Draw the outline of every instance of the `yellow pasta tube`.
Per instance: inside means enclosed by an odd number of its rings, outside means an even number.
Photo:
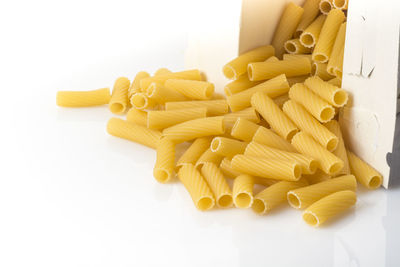
[[[316,173],[309,175],[304,175],[303,177],[311,184],[315,184],[329,180],[332,178],[331,176],[327,174],[320,170],[317,170]]]
[[[297,162],[301,166],[303,174],[311,174],[315,173],[319,165],[317,161],[311,157],[297,153],[290,152],[269,147],[259,143],[255,142],[250,142],[247,146],[245,150],[244,155],[249,156],[278,159],[287,160],[293,160]]]
[[[107,128],[108,133],[114,136],[129,140],[134,142],[139,143],[152,148],[156,148],[158,143],[161,138],[161,132],[157,131],[135,124],[116,118],[112,118],[108,121]]]
[[[134,109],[136,108],[131,108],[128,112],[126,118],[127,121],[133,123],[143,126],[147,127],[147,112],[142,110]]]
[[[300,104],[310,113],[317,119],[321,122],[328,122],[334,117],[335,113],[335,109],[327,102],[314,93],[310,90],[303,84],[298,83],[298,84],[293,85],[289,91],[289,97],[293,100]]]
[[[336,174],[336,175],[345,174],[350,174],[350,168],[344,141],[338,121],[334,120],[333,120],[329,122],[325,124],[324,124],[327,129],[337,136],[339,141],[337,147],[333,152],[333,154],[339,158],[344,162],[344,166],[341,171]]]
[[[303,57],[293,59],[289,60],[282,60],[274,62],[255,62],[248,65],[248,70],[249,79],[253,81],[265,80],[270,79],[277,76],[277,75],[284,74],[288,77],[292,77],[310,74],[311,70],[311,64],[308,59]]]
[[[212,140],[210,148],[212,152],[214,152],[224,157],[232,157],[236,155],[236,154],[240,154],[244,153],[245,149],[246,149],[247,143],[239,141],[234,139],[223,137],[216,137]]]
[[[321,0],[320,3],[319,7],[322,14],[326,15],[330,14],[329,13],[333,8],[333,0]]]
[[[293,160],[287,160],[267,158],[261,158],[253,156],[237,155],[232,158],[231,164],[233,169],[239,172],[261,177],[274,179],[279,180],[295,181],[299,180],[302,172],[301,166]]]
[[[206,182],[198,170],[191,164],[184,164],[179,170],[178,177],[185,187],[189,193],[197,209],[201,211],[205,211],[210,209],[214,207],[215,203],[214,196]]]
[[[240,92],[255,86],[261,83],[263,81],[251,81],[249,80],[247,72],[243,74],[235,80],[225,85],[224,90],[226,95],[229,96]]]
[[[253,200],[253,193],[254,179],[253,177],[249,175],[243,174],[244,175],[240,175],[234,179],[233,188],[233,202],[236,207],[241,208],[250,208],[252,204]]]
[[[258,92],[252,96],[251,100],[251,104],[271,126],[279,135],[285,139],[290,141],[293,136],[298,132],[298,128],[296,126],[283,112],[274,102],[273,100],[266,95],[260,92]]]
[[[311,75],[313,76],[317,76],[323,80],[325,81],[334,78],[327,70],[327,63],[313,62],[312,66]]]
[[[273,99],[273,100],[278,107],[281,108],[282,108],[283,104],[287,101],[289,100],[289,95],[287,94],[283,94],[285,95],[282,95]]]
[[[130,83],[129,79],[124,77],[120,77],[115,81],[111,97],[109,104],[109,108],[111,112],[115,114],[119,114],[124,113],[128,105],[128,91],[130,87]]]
[[[310,75],[303,75],[301,76],[291,77],[287,79],[288,82],[290,86],[292,86],[297,83],[303,83],[306,79],[310,77]]]
[[[140,86],[143,92],[144,91],[145,91],[151,83],[155,82],[157,83],[164,84],[166,80],[171,79],[177,79],[196,80],[201,81],[203,78],[201,72],[198,70],[186,70],[188,71],[175,72],[167,74],[159,75],[142,79],[140,82]]]
[[[264,127],[259,127],[255,133],[253,137],[252,141],[274,148],[290,152],[297,152],[296,150],[289,142],[278,135],[271,130]]]
[[[337,78],[334,78],[330,80],[326,81],[329,83],[340,88],[342,83],[341,79],[336,77]]]
[[[254,135],[260,126],[255,123],[250,121],[243,118],[238,118],[232,128],[231,135],[237,139],[244,141],[249,142],[252,140]]]
[[[313,48],[316,44],[319,38],[322,27],[326,19],[326,15],[321,15],[314,21],[304,30],[299,39],[302,45],[309,48]]]
[[[154,76],[169,74],[173,73],[168,69],[166,68],[159,68],[154,74]]]
[[[346,26],[346,22],[340,25],[340,27],[336,37],[335,42],[333,46],[331,56],[327,65],[327,70],[330,74],[341,78],[342,76],[343,66],[344,48],[345,44]]]
[[[352,174],[356,177],[357,181],[369,189],[375,189],[379,188],[382,184],[382,179],[383,181],[382,175],[373,168],[367,163],[358,157],[353,153],[351,151],[347,150],[347,154],[351,171]]]
[[[210,99],[214,92],[214,84],[204,81],[185,80],[181,79],[169,79],[164,83],[165,87],[179,92],[187,97],[191,99],[201,100],[205,100]]]
[[[238,118],[243,118],[255,123],[259,123],[260,121],[259,115],[257,114],[256,110],[252,107],[235,112],[229,113],[225,115],[224,116],[224,123],[226,131],[226,132],[230,132],[234,124]]]
[[[136,93],[131,96],[130,102],[133,107],[137,109],[141,109],[152,108],[156,106],[156,102],[152,99],[147,97],[144,93]]]
[[[191,108],[205,107],[207,110],[208,116],[219,116],[228,113],[229,109],[228,102],[224,99],[220,99],[222,100],[216,100],[194,101],[187,101],[173,102],[169,102],[165,103],[165,109],[168,110],[186,109]]]
[[[311,54],[284,54],[283,56],[283,60],[291,60],[301,58],[307,58],[310,62],[310,63],[312,62],[312,58]]]
[[[319,77],[316,76],[308,78],[305,82],[305,85],[316,94],[318,95],[329,103],[336,107],[342,107],[346,104],[348,100],[348,96],[347,92],[340,88],[330,83],[322,81]]]
[[[296,30],[296,29],[300,22],[304,12],[303,8],[297,5],[292,2],[289,2],[284,10],[277,27],[275,31],[274,36],[271,43],[275,49],[276,53],[275,53],[278,58],[281,58],[284,52],[284,43],[292,37]]]
[[[183,164],[187,164],[189,163],[195,165],[198,160],[201,156],[210,146],[212,138],[210,137],[200,137],[202,138],[197,138],[190,146],[179,159],[177,162],[177,167],[181,167]]]
[[[294,208],[298,209],[302,209],[306,208],[315,202],[319,200],[324,197],[336,192],[346,190],[356,191],[357,185],[356,178],[352,175],[346,175],[339,177],[335,178],[316,184],[311,185],[296,189],[287,192],[287,199],[290,205]]]
[[[319,4],[320,0],[307,0],[304,4],[303,6],[304,12],[298,25],[294,35],[296,37],[294,38],[299,38],[303,31],[312,23],[319,13]]]
[[[221,162],[219,167],[220,167],[221,170],[226,177],[233,179],[237,177],[243,173],[241,173],[233,169],[231,165],[231,160],[228,158],[224,158]]]
[[[56,101],[57,105],[63,107],[85,107],[101,105],[108,104],[111,97],[109,88],[104,88],[95,90],[87,91],[57,91]]]
[[[221,171],[218,166],[213,163],[204,163],[201,169],[201,173],[207,182],[210,188],[214,194],[216,201],[216,205],[221,208],[227,208],[232,206],[233,201],[232,196],[232,192],[223,175]]]
[[[172,141],[167,138],[161,138],[157,146],[157,154],[155,166],[153,171],[153,175],[156,180],[161,183],[165,183],[171,180],[174,175],[175,153],[175,145]]]
[[[329,151],[323,147],[311,137],[311,136],[304,132],[299,132],[293,137],[292,141],[292,145],[301,153],[307,155],[316,159],[319,163],[319,168],[327,174],[331,175],[337,173],[342,169],[344,164],[342,160]]]
[[[269,97],[273,98],[287,93],[289,89],[289,86],[285,75],[283,74],[260,84],[238,93],[227,97],[227,101],[230,107],[233,112],[241,110],[251,106],[251,98],[253,94],[257,92],[261,92],[266,93]]]
[[[334,8],[345,10],[347,10],[348,6],[348,0],[334,0],[332,1]]]
[[[219,100],[224,99],[226,98],[224,94],[214,92],[212,96],[211,95],[211,100]]]
[[[284,45],[285,51],[291,54],[307,54],[311,52],[311,48],[306,47],[300,42],[298,38],[297,39],[293,39],[286,41]]]
[[[147,114],[147,127],[151,129],[164,129],[180,123],[200,118],[205,118],[207,114],[207,108],[194,108],[192,109],[186,109],[167,111],[149,111]]]
[[[287,192],[294,189],[309,185],[305,179],[302,179],[298,181],[280,181],[268,187],[262,191],[257,194],[254,198],[252,209],[255,212],[260,215],[264,215],[277,206],[284,203],[286,199]]]
[[[205,136],[216,135],[220,135],[224,133],[224,129],[223,116],[217,117],[210,117],[197,119],[184,122],[170,127],[163,130],[163,135],[168,137],[172,140],[176,142],[184,142],[193,139]]]
[[[204,152],[197,161],[195,165],[197,169],[198,168],[202,168],[203,165],[208,162],[209,163],[213,163],[217,165],[221,165],[220,164],[223,159],[223,156],[214,152],[209,148],[208,149],[204,151]]]
[[[223,73],[225,77],[229,79],[234,80],[246,72],[247,66],[250,62],[254,62],[263,61],[267,59],[275,54],[275,49],[270,45],[265,45],[267,46],[262,46],[250,51],[243,54],[234,59],[226,64],[223,68]]]
[[[323,198],[316,202],[306,209],[303,213],[303,220],[311,226],[317,227],[324,223],[327,220],[344,211],[348,209],[356,203],[357,198],[355,192],[348,190],[336,192]]]
[[[175,90],[170,89],[161,84],[157,83],[151,83],[145,91],[146,94],[150,99],[159,104],[163,104],[167,102],[176,101],[184,101],[189,99],[186,96]]]
[[[330,58],[333,45],[338,31],[341,25],[345,19],[345,15],[341,10],[337,9],[332,9],[329,13],[322,27],[319,38],[317,42],[313,51],[312,56],[313,61],[324,63],[328,62]]]
[[[150,77],[149,73],[148,73],[144,71],[139,71],[141,72],[138,72],[132,81],[132,83],[129,89],[128,94],[128,99],[132,99],[131,98],[133,94],[141,92],[140,84],[140,80],[144,78]]]

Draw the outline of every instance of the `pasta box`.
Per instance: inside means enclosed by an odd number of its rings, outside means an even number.
[[[346,37],[343,66],[342,88],[348,91],[350,96],[348,105],[342,109],[339,115],[339,119],[346,142],[350,149],[380,172],[384,178],[383,186],[386,188],[400,178],[400,123],[397,115],[399,111],[399,19],[400,3],[396,1],[390,1],[383,5],[373,0],[350,0],[348,5]],[[222,73],[222,65],[239,55],[262,45],[270,44],[281,15],[287,3],[292,2],[299,5],[303,4],[306,0],[276,0],[272,1],[264,0],[225,0],[215,1],[205,0],[189,21],[190,29],[185,57],[185,64],[187,68],[199,68],[204,72],[209,80],[215,83],[217,90],[222,91],[224,85],[229,82]]]

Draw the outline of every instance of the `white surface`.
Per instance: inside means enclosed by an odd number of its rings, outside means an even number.
[[[2,88],[0,147],[2,156],[0,173],[0,266],[219,266],[399,266],[400,225],[400,190],[395,189],[370,192],[362,191],[357,206],[343,217],[319,229],[310,228],[301,219],[300,212],[284,207],[262,218],[247,210],[218,210],[202,213],[195,209],[188,194],[180,184],[160,185],[151,176],[156,152],[136,144],[109,136],[105,130],[106,121],[112,116],[106,107],[79,109],[66,109],[55,107],[55,94],[57,90],[80,90],[111,86],[116,77],[124,75],[132,77],[136,71],[144,69],[152,71],[162,66],[178,70],[183,66],[183,52],[185,45],[186,28],[176,28],[184,18],[184,9],[195,10],[196,1],[185,1],[184,5],[176,1],[153,1],[144,2],[130,1],[115,1],[108,5],[95,1],[72,1],[61,3],[53,1],[6,2],[0,11],[2,39],[0,43],[0,77]]]

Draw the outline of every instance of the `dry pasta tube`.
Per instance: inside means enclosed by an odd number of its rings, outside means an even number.
[[[211,95],[211,100],[221,100],[226,98],[224,94],[214,92],[212,96]]]
[[[259,123],[260,121],[259,115],[253,107],[251,107],[235,112],[229,113],[225,115],[224,116],[224,120],[225,128],[227,132],[230,132],[234,124],[238,118],[243,118],[255,123]]]
[[[330,14],[329,13],[333,8],[333,0],[321,0],[320,3],[319,7],[322,14],[326,15]]]
[[[177,162],[177,167],[181,167],[183,164],[187,164],[189,163],[194,165],[205,151],[210,147],[211,142],[212,138],[210,137],[200,137],[202,138],[197,138],[190,146],[179,159]]]
[[[284,54],[283,56],[283,60],[291,60],[301,58],[307,58],[310,62],[311,64],[312,62],[312,58],[311,54]]]
[[[283,74],[260,84],[248,89],[233,95],[227,97],[227,101],[232,111],[235,112],[246,108],[251,106],[251,98],[253,94],[257,92],[261,92],[266,93],[269,97],[273,98],[287,93],[289,89],[289,86],[285,75]]]
[[[239,117],[236,121],[232,128],[231,135],[236,138],[243,141],[250,142],[253,138],[254,135],[260,126],[255,123],[245,119]]]
[[[138,143],[142,144],[151,148],[156,148],[158,143],[161,138],[161,133],[158,131],[152,130],[142,126],[125,121],[121,119],[116,118],[112,118],[108,121],[107,128],[108,133],[114,136],[129,140]]]
[[[327,70],[330,74],[342,78],[343,66],[344,48],[345,44],[346,26],[346,22],[340,26],[340,27],[333,46],[331,56],[327,65]]]
[[[316,76],[308,78],[305,82],[305,85],[316,94],[318,95],[329,103],[336,107],[342,107],[346,104],[348,100],[348,96],[347,92],[340,88],[330,83],[322,81],[319,77]]]
[[[216,135],[220,135],[224,133],[224,129],[223,116],[217,117],[210,117],[197,119],[184,122],[170,127],[163,130],[163,135],[167,137],[176,142],[183,142],[191,140],[197,138],[205,136]]]
[[[147,127],[147,112],[142,110],[134,109],[136,108],[131,108],[128,112],[126,118],[127,121],[133,123],[146,127]]]
[[[119,114],[124,113],[128,105],[128,91],[130,87],[130,83],[129,79],[124,77],[120,77],[115,81],[111,97],[109,104],[109,108],[111,112],[115,114]]]
[[[165,105],[165,109],[168,110],[186,109],[191,108],[205,107],[207,110],[208,116],[219,116],[228,113],[229,109],[228,103],[225,99],[221,100],[216,100],[194,101],[189,101],[171,102],[167,102]]]
[[[159,68],[154,74],[154,76],[164,75],[166,74],[170,74],[172,73],[169,69],[165,68]]]
[[[348,6],[348,0],[333,0],[333,2],[332,2],[334,7],[338,9],[347,10]]]
[[[294,33],[295,38],[299,38],[303,31],[312,23],[319,13],[319,4],[320,0],[307,0],[304,4],[303,6],[304,12],[299,24],[297,27],[295,34]]]
[[[269,179],[264,178],[260,177],[254,177],[254,183],[257,184],[262,185],[267,187],[279,182],[280,182],[279,180]]]
[[[140,80],[144,78],[150,77],[150,76],[147,72],[143,71],[141,71],[137,73],[133,80],[128,92],[128,99],[130,99],[131,98],[133,94],[141,92],[140,84]]]
[[[244,175],[240,175],[234,179],[233,188],[233,201],[235,206],[239,208],[250,208],[252,204],[253,200],[253,193],[254,179],[253,177],[249,175],[243,174]]]
[[[330,80],[326,81],[329,83],[335,86],[340,88],[342,83],[341,79],[336,77],[337,78],[334,78]]]
[[[251,81],[249,80],[247,72],[243,74],[235,80],[225,85],[224,90],[226,95],[229,96],[240,92],[255,86],[261,83],[263,81]]]
[[[308,26],[300,36],[300,41],[302,45],[309,48],[313,48],[317,42],[319,38],[320,32],[324,23],[326,19],[326,15],[320,15],[319,17]]]
[[[284,47],[286,51],[287,52],[291,54],[307,54],[311,52],[311,48],[306,47],[300,42],[298,38],[296,39],[292,39],[285,42]]]
[[[304,209],[324,197],[336,192],[346,190],[356,191],[357,185],[356,178],[352,175],[347,175],[331,179],[326,181],[300,188],[292,190],[287,193],[287,199],[289,203],[293,208],[300,209]]]
[[[231,165],[231,161],[229,158],[225,158],[221,161],[220,166],[219,166],[225,177],[233,179],[235,178],[242,174],[242,173],[239,172],[233,169]]]
[[[297,83],[303,83],[306,79],[310,77],[310,75],[303,75],[301,76],[291,77],[287,79],[288,82],[290,86],[292,86],[296,84]]]
[[[288,181],[280,181],[268,187],[256,195],[254,199],[252,207],[253,211],[260,215],[264,215],[277,206],[284,203],[286,200],[286,196],[288,191],[309,185],[305,179],[300,179],[302,180],[292,182]]]
[[[293,137],[292,141],[292,145],[301,153],[309,156],[314,158],[318,160],[320,169],[326,173],[326,174],[331,175],[338,173],[342,169],[344,164],[342,160],[329,151],[323,147],[311,137],[311,136],[304,132],[299,132]]]
[[[311,75],[313,76],[317,76],[323,80],[325,80],[323,81],[330,80],[335,77],[331,75],[327,70],[327,63],[313,62],[312,66]]]
[[[167,138],[162,138],[158,144],[156,149],[157,153],[156,161],[155,166],[153,171],[153,175],[157,181],[161,183],[165,183],[171,180],[174,175],[175,153],[175,145],[172,141]]]
[[[274,148],[290,152],[297,152],[296,150],[289,142],[278,135],[271,130],[264,127],[259,127],[255,133],[253,137],[252,141]]]
[[[266,46],[262,46],[250,51],[243,54],[234,59],[226,64],[223,68],[223,73],[225,77],[229,79],[234,80],[246,72],[247,66],[250,62],[254,62],[263,61],[275,54],[275,50],[272,46],[268,45]]]
[[[223,156],[214,152],[209,148],[208,149],[204,151],[204,152],[197,161],[195,165],[197,167],[195,168],[201,169],[204,164],[207,163],[213,163],[217,165],[221,165],[220,164],[223,159]]]
[[[175,90],[170,89],[161,84],[155,83],[151,83],[148,87],[145,92],[147,96],[153,100],[155,102],[159,104],[163,104],[167,102],[176,101],[184,101],[189,99],[186,96]]]
[[[274,102],[273,100],[266,95],[260,92],[253,94],[251,100],[251,104],[271,126],[279,135],[285,139],[290,141],[293,136],[298,132],[298,128],[296,126],[283,112]]]
[[[144,93],[136,93],[131,96],[130,102],[133,107],[137,109],[144,109],[153,108],[156,106],[156,102],[152,99],[147,97]]]
[[[243,154],[246,148],[247,144],[247,143],[239,141],[234,139],[223,137],[216,137],[212,140],[210,148],[212,152],[214,152],[224,157],[232,157],[236,155],[237,154]]]
[[[214,194],[216,201],[216,205],[221,208],[227,208],[232,206],[233,201],[232,196],[232,192],[224,177],[223,173],[221,171],[218,166],[213,163],[204,163],[203,167],[201,168],[201,172],[203,176],[207,182],[210,188]]]
[[[332,177],[329,175],[320,170],[317,170],[316,173],[309,175],[304,175],[303,177],[311,184],[317,184],[331,179]]]
[[[111,97],[109,88],[104,88],[95,90],[87,91],[57,91],[56,101],[57,105],[63,107],[85,107],[101,105],[108,104]]]
[[[282,95],[273,99],[273,100],[278,107],[281,108],[282,108],[283,104],[287,101],[289,100],[289,95],[287,94],[283,94],[285,95]]]
[[[267,158],[269,159],[250,156],[241,155],[237,155],[232,158],[231,164],[233,169],[239,172],[261,177],[279,180],[295,181],[299,180],[302,172],[301,167],[298,163],[293,160],[287,160],[277,159]]]
[[[175,72],[167,74],[159,75],[142,79],[140,82],[140,86],[143,92],[144,91],[145,91],[151,83],[155,82],[157,83],[164,84],[166,80],[171,79],[177,79],[196,80],[200,81],[203,79],[202,75],[200,71],[195,69],[196,70],[190,70],[178,72]]]
[[[356,203],[357,198],[355,192],[348,190],[340,191],[327,196],[314,203],[303,212],[303,220],[311,226],[317,227],[324,223],[327,220],[348,209]]]
[[[296,30],[296,29],[300,22],[304,11],[302,7],[298,6],[292,2],[287,4],[287,5],[281,17],[277,27],[275,31],[274,36],[271,43],[275,49],[277,58],[281,58],[284,51],[284,43],[292,37]]]
[[[335,175],[346,174],[350,174],[350,168],[345,145],[343,137],[341,131],[339,123],[335,120],[333,120],[329,122],[325,124],[324,124],[327,129],[337,136],[339,141],[338,144],[337,148],[333,151],[333,154],[337,156],[339,158],[344,162],[344,166],[342,170]]]
[[[292,77],[310,74],[311,70],[311,65],[310,61],[306,58],[299,57],[299,58],[288,60],[284,60],[273,62],[261,62],[249,63],[247,72],[248,70],[249,79],[253,81],[265,80],[270,79],[277,76],[277,75],[284,74],[288,77]]]
[[[205,118],[207,114],[207,108],[194,108],[192,109],[186,109],[167,111],[149,111],[147,114],[147,127],[151,129],[164,129],[180,123],[200,118]]]
[[[165,87],[178,92],[191,99],[200,100],[206,100],[210,99],[214,92],[214,84],[204,81],[185,80],[181,79],[169,79],[164,83]]]
[[[206,182],[198,170],[191,164],[184,164],[179,170],[178,177],[185,187],[189,193],[197,209],[204,211],[208,210],[214,207],[215,203],[214,195],[211,191]]]
[[[355,155],[355,154],[348,150],[347,153],[348,158],[350,166],[351,172],[356,177],[357,181],[369,189],[375,189],[379,188],[382,184],[382,179],[383,181],[382,175],[364,161]]]

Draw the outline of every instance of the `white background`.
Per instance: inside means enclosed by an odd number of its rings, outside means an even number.
[[[1,1],[0,18],[0,48],[1,114],[0,149],[2,158],[0,168],[0,266],[249,266],[400,266],[398,251],[400,244],[399,189],[370,191],[360,190],[358,204],[344,217],[334,221],[319,229],[311,228],[302,221],[300,212],[283,207],[262,218],[247,210],[230,209],[200,212],[195,209],[188,194],[180,184],[159,185],[151,176],[156,152],[142,146],[109,136],[105,130],[106,121],[113,116],[106,107],[71,109],[58,108],[55,104],[56,90],[87,90],[110,86],[118,76],[133,77],[138,70],[153,72],[160,67],[182,70],[190,18],[195,17],[198,5],[207,5],[213,1],[155,1],[43,1]]]

